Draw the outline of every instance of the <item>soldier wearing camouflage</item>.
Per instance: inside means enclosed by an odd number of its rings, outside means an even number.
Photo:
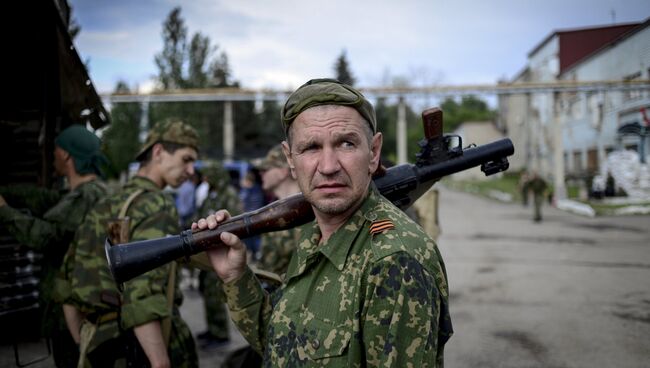
[[[221,281],[213,271],[201,270],[199,274],[199,288],[203,297],[206,319],[207,330],[199,335],[200,343],[202,348],[207,348],[229,340],[229,323]],[[233,215],[241,214],[242,208],[238,194],[230,184],[230,177],[228,172],[219,165],[214,165],[204,169],[204,174],[207,178],[209,185],[209,191],[206,199],[201,206],[197,214],[197,219],[211,215],[220,209],[226,209]]]
[[[74,246],[67,254],[59,289],[62,298],[69,304],[74,305],[84,318],[82,326],[94,325],[87,344],[85,364],[97,362],[119,366],[132,357],[127,351],[137,340],[151,366],[196,367],[198,362],[193,339],[189,328],[181,318],[178,309],[182,301],[182,295],[178,287],[180,277],[170,277],[171,265],[160,267],[124,283],[122,293],[118,292],[106,264],[104,245],[108,224],[117,217],[129,197],[133,198],[126,214],[129,219],[129,241],[135,241],[162,237],[180,232],[178,215],[171,195],[161,190],[166,184],[176,188],[193,173],[193,164],[196,159],[198,138],[194,129],[179,121],[170,121],[158,124],[151,129],[147,140],[138,156],[141,166],[136,176],[128,182],[121,191],[101,202],[92,212],[75,239]],[[169,341],[166,347],[162,334],[162,322],[167,318],[171,318],[171,331]],[[173,307],[169,310],[166,294],[169,287],[174,287]],[[175,280],[173,285],[167,285],[171,280]]]
[[[52,292],[55,276],[72,239],[79,226],[95,203],[106,194],[106,186],[97,178],[101,174],[100,166],[104,160],[100,147],[100,139],[80,125],[73,125],[60,132],[55,141],[54,167],[57,173],[66,177],[70,186],[70,191],[62,196],[56,191],[37,188],[13,187],[0,189],[0,222],[20,243],[43,253],[41,265],[41,278],[39,286],[39,300],[43,310],[42,324],[45,335],[51,338],[54,358],[56,366],[68,366],[71,362],[75,363],[78,356],[77,348],[66,327],[60,305],[53,301]],[[8,202],[16,207],[30,209],[30,215],[6,204],[5,197]]]
[[[308,82],[292,94],[285,105],[282,116],[287,138],[282,147],[293,174],[314,211],[317,220],[305,226],[295,255],[291,260],[283,286],[269,296],[242,257],[244,245],[233,234],[222,234],[222,239],[229,249],[212,249],[208,254],[215,269],[222,279],[232,318],[251,345],[263,355],[265,367],[312,367],[320,366],[343,367],[387,366],[396,367],[442,367],[444,346],[452,333],[448,302],[447,277],[443,261],[435,243],[419,226],[377,192],[370,177],[378,169],[382,138],[376,131],[375,111],[360,92],[337,81],[323,79]],[[227,217],[223,212],[198,223],[198,228],[214,228]]]
[[[300,234],[299,228],[292,229],[262,234],[261,255],[258,267],[281,276],[286,273],[289,262],[296,247]],[[263,190],[272,192],[278,199],[283,199],[293,194],[300,192],[298,185],[291,175],[287,161],[283,154],[281,143],[271,149],[263,160],[255,166],[261,171]]]

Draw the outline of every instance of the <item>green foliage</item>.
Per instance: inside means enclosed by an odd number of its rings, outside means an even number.
[[[214,56],[218,49],[217,45],[212,45],[209,37],[198,32],[193,35],[188,47],[186,42],[187,30],[184,20],[181,16],[181,7],[172,10],[163,24],[163,51],[156,55],[156,63],[159,69],[158,78],[163,89],[215,88],[238,87],[239,83],[233,80],[227,54],[223,51]],[[150,125],[169,118],[177,118],[193,126],[200,133],[200,153],[203,158],[223,158],[223,134],[224,102],[196,102],[151,103],[149,107],[149,119]],[[277,129],[278,125],[271,125],[260,123],[260,119],[254,111],[254,102],[250,101],[233,102],[233,116],[235,128],[235,140],[239,143],[236,147],[238,156],[251,156],[259,150],[268,148],[266,144],[271,136],[265,127],[274,126],[280,134],[282,129]],[[280,112],[275,109],[276,119]]]
[[[350,70],[349,62],[347,61],[346,50],[343,50],[340,55],[337,59],[334,65],[335,78],[341,82],[352,86],[355,84],[356,80],[351,71]]]
[[[490,110],[486,102],[472,95],[462,97],[459,104],[455,99],[448,97],[441,103],[440,107],[443,111],[444,121],[444,132],[452,132],[462,123],[470,121],[493,121],[496,116],[496,111]]]
[[[185,82],[188,87],[195,88],[203,88],[207,86],[208,82],[208,74],[205,66],[208,58],[210,55],[211,50],[209,37],[201,35],[200,33],[195,33],[190,43],[188,59],[189,59],[188,74],[188,80]]]
[[[184,21],[180,14],[181,8],[177,7],[172,10],[163,24],[163,30],[162,35],[164,43],[163,51],[155,56],[155,61],[159,71],[159,79],[164,89],[176,89],[185,87],[182,68],[186,58],[186,42],[187,28],[184,23]]]
[[[137,103],[122,103],[113,105],[111,112],[111,123],[103,135],[104,152],[109,160],[109,164],[105,171],[108,178],[117,178],[121,172],[126,171],[130,162],[134,161],[135,157],[140,147],[139,138],[139,124],[141,116],[141,106]],[[126,83],[120,80],[116,86],[115,93],[129,93],[130,91]]]

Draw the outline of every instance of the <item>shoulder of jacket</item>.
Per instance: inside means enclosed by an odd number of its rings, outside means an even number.
[[[371,245],[372,252],[375,259],[379,259],[398,252],[403,251],[412,254],[426,248],[433,246],[433,240],[423,231],[421,227],[406,215],[403,211],[386,201],[380,201],[377,206],[366,214],[368,221],[368,229]]]

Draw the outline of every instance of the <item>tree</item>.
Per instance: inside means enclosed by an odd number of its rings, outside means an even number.
[[[211,86],[219,88],[224,87],[238,87],[239,83],[235,81],[231,81],[231,71],[226,53],[222,51],[217,58],[214,59],[210,67],[210,82]]]
[[[107,176],[113,178],[119,177],[120,173],[126,171],[130,162],[134,161],[136,155],[140,147],[139,138],[139,124],[141,116],[141,106],[137,103],[121,103],[113,105],[111,112],[111,124],[103,134],[104,152],[109,160],[109,164],[106,171]],[[114,93],[130,93],[130,89],[126,83],[122,81],[118,81]]]
[[[208,75],[205,66],[212,50],[209,37],[204,36],[197,32],[192,38],[190,45],[188,59],[189,59],[188,72],[188,78],[186,85],[191,88],[203,88],[207,86],[208,82]]]
[[[448,97],[442,102],[440,106],[444,114],[444,131],[449,132],[454,131],[462,123],[470,121],[493,121],[496,116],[496,112],[490,109],[486,102],[472,95],[470,95],[461,97],[460,103],[456,102],[456,100],[450,97]]]
[[[344,49],[339,56],[336,61],[334,65],[334,69],[336,77],[336,79],[343,83],[353,86],[356,81],[350,70],[350,67],[346,55],[346,50]]]
[[[164,44],[163,51],[155,56],[155,61],[159,71],[159,79],[164,89],[172,89],[183,88],[185,85],[182,70],[186,57],[186,41],[187,29],[180,14],[181,8],[176,6],[170,13],[163,24],[163,30],[162,35]]]

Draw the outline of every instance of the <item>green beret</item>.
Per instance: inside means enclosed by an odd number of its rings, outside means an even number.
[[[150,148],[157,143],[164,142],[174,143],[195,148],[198,152],[198,134],[194,128],[184,122],[176,120],[167,120],[156,124],[149,130],[147,138],[136,157],[138,159]]]
[[[376,115],[372,104],[357,89],[333,79],[323,78],[325,79],[312,79],[300,87],[289,96],[281,112],[281,118],[285,132],[286,133],[291,124],[299,114],[311,107],[322,105],[339,105],[352,107],[357,110],[364,119],[368,121],[372,129],[373,133],[376,133]]]
[[[55,144],[70,154],[73,158],[76,170],[78,174],[93,174],[101,175],[101,167],[107,162],[101,151],[101,144],[100,140],[96,135],[89,131],[84,127],[78,124],[73,124],[62,131],[55,139]]]

